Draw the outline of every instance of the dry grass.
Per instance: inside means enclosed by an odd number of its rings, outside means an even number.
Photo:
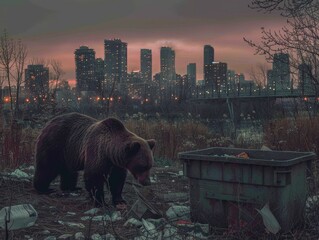
[[[11,168],[9,169],[15,168],[23,164],[29,163],[33,161],[34,148],[35,140],[39,131],[33,129],[27,128],[23,128],[19,125],[14,122],[9,125],[11,126],[3,127],[0,130],[0,170],[2,169]]]
[[[128,129],[140,136],[146,139],[154,138],[157,142],[155,150],[155,157],[158,158],[176,160],[178,152],[207,148],[207,147],[228,146],[230,143],[229,139],[212,133],[208,126],[198,120],[190,119],[182,120],[174,122],[169,122],[162,119],[152,120],[148,120],[141,118],[143,119],[130,119],[126,120],[125,124]]]
[[[295,118],[288,118],[276,120],[271,122],[265,129],[265,141],[268,146],[275,150],[280,150],[303,151],[314,151],[319,157],[319,117],[309,118],[301,117]]]

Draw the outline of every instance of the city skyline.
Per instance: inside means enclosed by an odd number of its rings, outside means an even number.
[[[82,46],[87,46],[95,50],[97,58],[104,58],[104,39],[119,38],[128,43],[128,72],[135,70],[140,70],[140,48],[152,49],[153,64],[152,69],[154,75],[160,71],[160,47],[165,46],[172,47],[176,53],[176,72],[180,74],[186,74],[188,63],[197,63],[197,80],[203,80],[203,47],[208,44],[215,48],[215,61],[226,62],[230,68],[248,75],[250,68],[258,62],[265,62],[263,56],[254,56],[254,50],[243,41],[243,37],[254,40],[258,40],[260,35],[260,27],[278,29],[284,21],[278,14],[269,15],[260,13],[247,7],[249,0],[240,1],[232,0],[220,2],[204,0],[199,3],[193,0],[155,1],[118,1],[114,2],[97,0],[92,1],[78,0],[72,0],[65,2],[58,0],[54,4],[49,1],[29,0],[16,0],[0,2],[0,29],[6,28],[11,36],[21,39],[27,45],[30,58],[41,58],[48,59],[53,58],[61,61],[66,73],[64,77],[68,80],[75,80],[74,50]]]

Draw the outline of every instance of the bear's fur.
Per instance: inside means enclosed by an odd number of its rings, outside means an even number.
[[[110,118],[100,121],[85,115],[75,113],[71,113],[56,117],[49,122],[44,128],[37,139],[35,159],[35,173],[33,181],[34,188],[41,193],[50,192],[49,185],[59,174],[61,179],[60,188],[64,191],[71,191],[76,189],[78,173],[79,170],[84,170],[84,180],[86,188],[96,205],[104,204],[104,182],[108,179],[109,187],[114,205],[121,204],[125,204],[122,194],[123,187],[127,176],[127,169],[143,185],[147,185],[151,182],[149,180],[150,170],[153,165],[153,155],[152,150],[155,144],[154,139],[146,140],[140,137],[126,129],[122,122],[114,118]]]

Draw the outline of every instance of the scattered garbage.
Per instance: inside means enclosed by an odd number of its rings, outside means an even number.
[[[59,235],[58,239],[69,239],[74,235],[70,234],[64,234],[60,236]]]
[[[100,211],[99,208],[93,208],[85,212],[84,213],[84,214],[89,215],[94,215],[98,213]]]
[[[100,234],[93,234],[91,237],[92,240],[102,240],[102,238]]]
[[[166,221],[164,218],[154,219],[150,218],[148,219],[147,220],[147,221],[153,224],[158,228],[165,225]]]
[[[50,234],[50,231],[48,230],[44,230],[40,233],[44,235]]]
[[[71,227],[85,228],[85,226],[81,223],[66,222],[60,221],[59,219],[58,223],[62,225],[65,225]]]
[[[237,153],[236,157],[241,158],[249,159],[249,155],[245,152],[242,152],[238,154]]]
[[[56,240],[56,237],[54,236],[49,236],[44,239],[45,240]]]
[[[158,194],[159,199],[163,200],[165,202],[172,202],[187,201],[189,198],[189,193],[178,192],[176,193],[168,193]]]
[[[76,193],[70,193],[70,196],[75,197],[77,197],[81,195],[77,193]]]
[[[181,239],[181,237],[177,235],[177,230],[178,232],[177,228],[172,226],[173,225],[167,224],[164,229],[163,232],[163,238],[167,240],[172,239],[172,240],[175,239],[173,240],[177,239],[175,240]]]
[[[261,214],[263,221],[263,222],[265,226],[268,231],[274,234],[276,234],[281,228],[277,220],[273,214],[270,210],[269,205],[269,203],[267,203],[261,210],[255,209]]]
[[[152,223],[143,219],[142,220],[142,227],[140,228],[140,232],[142,236],[142,237],[146,237],[146,239],[154,240],[161,239],[162,239],[162,233],[157,231],[155,225]]]
[[[92,219],[91,217],[92,221],[110,221],[111,219],[108,215],[102,216],[104,215],[97,215],[99,216],[94,216]]]
[[[75,239],[76,240],[85,240],[85,237],[83,233],[81,232],[77,232],[74,237]]]
[[[30,182],[32,178],[32,175],[30,175],[23,171],[19,169],[14,170],[13,172],[9,173],[4,173],[2,174],[2,178],[6,180],[9,179],[13,180],[22,181]]]
[[[82,221],[86,221],[92,219],[92,217],[90,216],[85,216],[80,218]]]
[[[116,240],[116,239],[112,234],[108,233],[108,234],[102,236],[102,239],[105,240]]]
[[[38,215],[36,210],[35,210],[31,204],[22,204],[20,205],[10,206],[2,208],[0,211],[0,227],[4,229],[12,230],[24,228],[29,227],[34,225],[36,220],[37,220]]]
[[[11,173],[10,174],[11,176],[19,178],[30,178],[30,176],[26,173],[23,171],[19,169],[17,169]]]
[[[134,218],[129,218],[124,224],[124,226],[131,226],[140,227],[142,226],[142,222]]]
[[[186,239],[197,240],[204,240],[208,239],[207,236],[206,236],[201,232],[197,232],[193,231],[188,233],[189,237]]]
[[[145,218],[143,219],[150,218],[160,218],[162,215],[162,213],[145,199],[142,195],[136,188],[137,187],[133,186],[138,196],[138,198],[126,215],[127,216],[133,217],[139,219]]]
[[[81,220],[84,221],[90,220],[98,222],[101,221],[113,221],[111,222],[117,221],[122,219],[121,213],[118,211],[116,211],[112,213],[111,216],[107,215],[108,214],[103,215],[99,215],[92,217],[91,216],[87,216],[81,217]]]
[[[272,151],[272,149],[271,149],[265,145],[261,145],[263,146],[259,149],[261,150],[268,151]]]
[[[173,205],[166,211],[166,215],[170,220],[179,219],[189,219],[190,217],[190,207],[186,206],[183,206]]]
[[[316,221],[318,218],[317,212],[319,205],[319,195],[314,195],[316,196],[311,196],[307,198],[305,206],[305,216],[308,220],[312,221]]]
[[[150,177],[150,182],[152,183],[156,183],[158,180],[156,175]]]
[[[67,215],[71,216],[75,216],[77,214],[73,212],[67,212]]]
[[[116,239],[112,234],[108,233],[108,234],[102,236],[99,234],[93,234],[91,237],[92,240],[116,240]]]

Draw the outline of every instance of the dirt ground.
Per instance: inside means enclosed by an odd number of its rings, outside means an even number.
[[[139,235],[137,228],[123,225],[130,216],[129,210],[139,197],[132,186],[133,178],[129,176],[125,185],[123,195],[128,204],[127,210],[121,212],[123,219],[116,221],[112,223],[108,222],[104,223],[100,221],[81,220],[81,217],[88,216],[83,213],[93,208],[93,206],[83,185],[83,182],[80,175],[78,186],[83,188],[77,192],[69,193],[64,193],[59,190],[59,179],[55,180],[51,186],[58,191],[47,195],[40,195],[36,193],[32,186],[32,182],[14,180],[5,178],[0,178],[0,189],[1,193],[0,204],[0,208],[11,205],[24,204],[31,203],[38,213],[38,218],[35,225],[26,229],[13,230],[9,232],[9,239],[44,239],[49,236],[55,236],[58,240],[58,237],[64,234],[69,234],[73,235],[78,232],[82,232],[88,240],[92,234],[98,233],[102,235],[110,233],[120,239],[132,239]],[[184,193],[188,193],[188,180],[184,177],[178,175],[181,169],[173,168],[154,168],[153,173],[157,181],[150,186],[141,188],[136,187],[146,200],[163,213],[169,208],[171,204],[162,200],[159,196],[163,193],[174,193],[179,192]],[[81,223],[85,226],[82,228],[63,225],[57,221]],[[108,214],[116,210],[111,206],[105,206],[97,215]],[[5,239],[5,231],[0,230],[0,239]],[[106,188],[106,199],[110,202],[110,195]],[[188,199],[181,204],[188,205]]]
[[[85,189],[84,189],[82,176],[79,177],[78,186],[83,188],[76,192],[68,193],[64,193],[59,190],[59,178],[53,182],[51,187],[57,190],[49,195],[40,195],[36,193],[32,186],[31,181],[24,181],[9,177],[4,173],[0,173],[0,189],[1,193],[0,202],[0,209],[6,206],[22,204],[32,204],[38,213],[38,217],[34,226],[22,229],[9,231],[9,240],[33,240],[44,239],[48,240],[59,239],[75,239],[75,233],[82,232],[86,239],[92,239],[92,234],[100,234],[102,237],[109,233],[118,239],[133,239],[138,236],[141,236],[141,229],[135,226],[124,225],[127,220],[133,217],[131,209],[138,199],[141,194],[145,201],[164,215],[164,225],[169,224],[173,226],[177,226],[177,235],[182,238],[164,238],[169,239],[187,240],[208,239],[220,240],[223,239],[231,240],[236,239],[295,239],[318,239],[318,210],[313,211],[314,219],[287,234],[274,235],[268,234],[263,230],[250,232],[248,236],[245,231],[234,232],[229,229],[214,229],[210,229],[209,238],[200,238],[189,235],[189,229],[181,227],[166,217],[165,212],[173,205],[189,206],[189,183],[187,178],[181,175],[181,167],[171,167],[165,168],[155,167],[153,170],[154,181],[151,186],[145,187],[140,187],[135,184],[133,179],[129,174],[123,191],[123,195],[128,204],[127,209],[121,212],[122,219],[113,222],[109,221],[96,221],[85,219],[82,217],[107,215],[111,215],[116,210],[110,205],[101,208],[94,216],[85,214],[86,211],[90,210],[94,207]],[[176,201],[163,200],[162,196],[169,193],[180,193],[187,197]],[[31,176],[33,172],[32,166],[27,166],[20,168]],[[0,239],[6,239],[5,231],[0,228]],[[110,195],[107,189],[105,189],[106,202],[110,202]],[[82,224],[79,226],[68,226],[67,223]],[[144,240],[149,238],[138,238]]]

